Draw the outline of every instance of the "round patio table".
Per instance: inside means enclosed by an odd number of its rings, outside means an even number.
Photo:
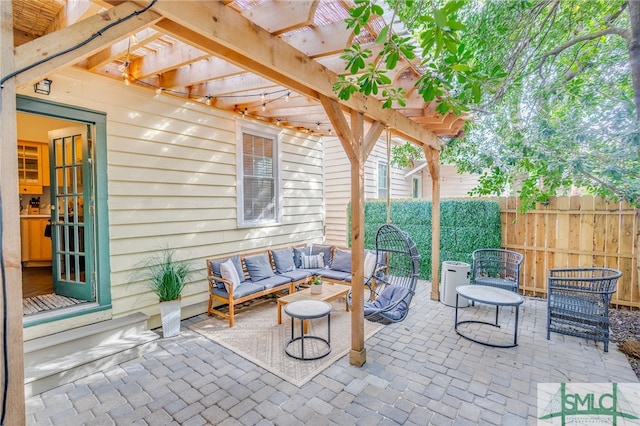
[[[291,338],[285,345],[285,351],[289,356],[301,360],[313,360],[322,358],[326,356],[331,352],[330,339],[330,314],[332,307],[329,303],[318,300],[298,300],[286,304],[284,308],[285,313],[291,317]],[[308,334],[304,334],[304,321],[311,319],[321,318],[327,316],[327,338]],[[305,341],[312,340],[318,342],[322,346],[326,345],[326,349],[310,356],[305,355]],[[294,319],[300,319],[300,336],[294,337]],[[294,353],[292,345],[298,341],[300,345],[300,351]]]
[[[508,348],[517,346],[519,306],[524,302],[524,298],[520,294],[499,288],[489,286],[477,285],[464,285],[456,288],[455,323],[454,328],[457,334],[466,339],[474,342],[493,347]],[[475,339],[464,334],[458,330],[458,325],[468,323],[485,324],[500,328],[498,321],[499,310],[500,306],[515,306],[515,315],[514,338],[513,344],[501,345]],[[458,321],[458,300],[460,296],[464,297],[472,301],[496,306],[496,310],[495,323],[485,321],[473,320]]]

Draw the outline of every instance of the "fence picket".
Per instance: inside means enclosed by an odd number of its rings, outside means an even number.
[[[522,270],[522,288],[526,294],[542,296],[546,295],[548,271],[552,268],[583,267],[609,267],[619,269],[623,274],[612,301],[614,305],[640,308],[640,290],[638,282],[638,240],[640,236],[639,224],[640,218],[638,210],[625,203],[607,203],[600,198],[587,196],[577,197],[553,197],[546,206],[540,205],[536,210],[523,214],[518,212],[519,201],[514,197],[502,197],[500,201],[502,222],[502,244],[504,248],[521,252],[525,255]]]

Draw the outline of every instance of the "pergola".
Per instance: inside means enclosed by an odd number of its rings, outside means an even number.
[[[348,0],[309,0],[279,1],[257,0],[186,1],[49,0],[15,0],[0,3],[0,76],[3,82],[0,109],[2,204],[3,249],[8,303],[0,307],[8,315],[8,358],[12,364],[9,391],[9,415],[24,415],[22,384],[22,326],[21,291],[7,283],[20,281],[20,251],[15,142],[16,90],[35,83],[66,67],[73,67],[174,96],[198,101],[215,108],[227,109],[257,119],[321,135],[336,134],[351,162],[352,241],[353,301],[350,362],[359,366],[365,362],[363,305],[364,199],[364,163],[384,129],[423,148],[432,180],[433,205],[432,280],[431,298],[438,300],[439,272],[439,154],[442,137],[455,137],[465,123],[461,116],[436,114],[434,103],[426,104],[412,86],[421,74],[419,63],[402,60],[391,79],[409,93],[406,107],[383,109],[380,99],[356,94],[346,101],[337,99],[332,87],[339,74],[344,72],[343,49],[354,41],[354,33],[343,23],[352,2]],[[355,40],[377,52],[374,42],[386,18],[374,18]],[[397,24],[393,31],[402,32],[403,28]]]

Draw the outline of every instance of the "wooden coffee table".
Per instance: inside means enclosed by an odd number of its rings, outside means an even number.
[[[282,307],[288,303],[300,300],[318,300],[328,302],[330,302],[342,297],[346,296],[350,289],[349,286],[338,284],[331,284],[323,283],[323,289],[322,293],[316,294],[311,294],[311,289],[308,288],[277,299],[277,320],[278,324],[282,324]],[[349,307],[345,297],[345,300],[346,311],[349,311]],[[307,331],[307,325],[305,320],[304,322],[305,334]]]

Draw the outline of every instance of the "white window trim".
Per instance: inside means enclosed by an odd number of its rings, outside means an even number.
[[[281,134],[282,130],[246,119],[240,119],[236,121],[236,174],[237,196],[237,223],[239,228],[246,228],[273,225],[282,223],[282,191],[281,172],[282,168],[281,159]],[[274,169],[275,197],[276,202],[274,219],[247,221],[244,220],[244,200],[243,145],[243,137],[244,133],[249,133],[253,135],[266,138],[270,138],[274,140]]]
[[[389,165],[386,160],[383,160],[379,158],[377,159],[376,168],[376,198],[381,200],[380,195],[380,184],[379,186],[380,180],[380,165],[383,164],[386,166],[387,170],[387,174],[391,174],[390,173]],[[389,195],[390,193],[390,188],[386,188],[386,189]],[[386,177],[385,178],[385,182],[387,182]],[[384,198],[387,199],[386,195]]]

